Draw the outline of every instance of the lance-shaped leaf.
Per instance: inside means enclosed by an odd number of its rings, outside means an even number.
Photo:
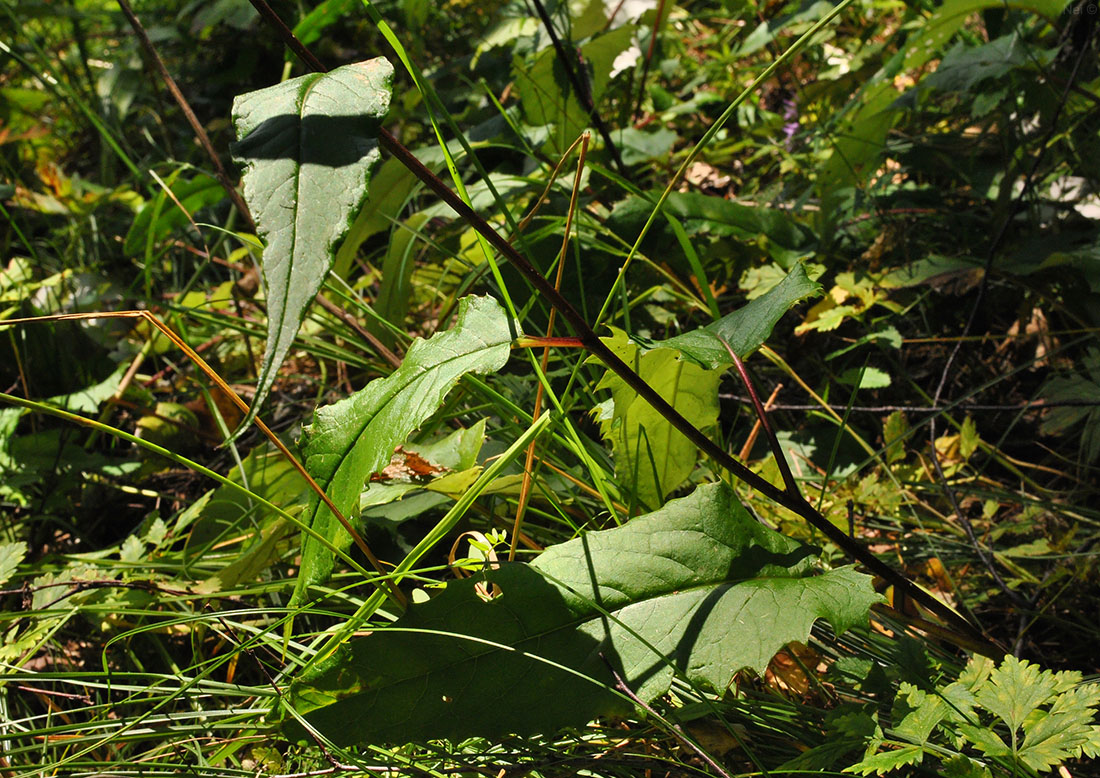
[[[730,357],[719,337],[726,341],[739,356],[744,358],[760,347],[770,334],[783,314],[801,300],[820,293],[822,287],[808,277],[802,264],[798,264],[773,288],[712,324],[654,344],[659,347],[674,349],[710,368],[731,364]]]
[[[630,712],[631,703],[612,691],[611,665],[639,697],[649,702],[667,691],[674,673],[702,686],[723,690],[741,667],[762,672],[776,651],[791,640],[805,640],[814,620],[825,617],[838,632],[864,620],[871,604],[879,600],[867,576],[846,568],[812,575],[816,550],[764,527],[750,516],[727,485],[720,483],[703,487],[621,527],[594,533],[547,549],[532,565],[508,564],[484,574],[502,593],[486,602],[475,593],[477,577],[449,584],[443,593],[424,604],[412,606],[398,622],[348,644],[291,689],[293,706],[314,726],[337,743],[394,742],[549,732],[606,714]],[[302,734],[293,721],[287,729]]]
[[[513,336],[507,314],[493,298],[469,296],[461,301],[453,327],[426,340],[413,341],[400,367],[389,376],[371,381],[365,388],[343,400],[315,411],[312,425],[305,428],[299,445],[305,467],[345,517],[357,509],[361,492],[368,477],[388,464],[395,448],[439,408],[449,390],[467,373],[485,374],[500,369],[507,361]],[[294,598],[298,602],[309,585],[326,580],[334,564],[333,552],[313,536],[303,535],[302,563]],[[351,537],[314,492],[305,518],[317,533],[341,549],[350,545]]]
[[[264,242],[263,267],[269,320],[267,346],[250,417],[262,403],[310,305],[332,265],[335,252],[365,200],[371,170],[380,157],[376,135],[389,105],[392,67],[383,57],[321,73],[315,73],[236,97],[232,116],[239,141],[233,148],[235,159],[243,165],[244,196]]]

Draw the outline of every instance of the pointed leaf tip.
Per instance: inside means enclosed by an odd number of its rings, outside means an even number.
[[[239,142],[232,147],[235,160],[243,165],[244,195],[265,245],[262,261],[269,321],[265,354],[252,407],[241,428],[249,424],[271,388],[278,369],[288,353],[304,317],[332,265],[336,251],[366,199],[371,170],[380,158],[377,134],[389,106],[393,68],[383,57],[338,68],[328,73],[314,73],[236,97],[233,108],[233,120]]]
[[[471,296],[462,299],[452,328],[411,344],[400,367],[389,376],[371,381],[364,389],[334,404],[316,410],[312,424],[304,428],[299,445],[305,467],[345,517],[355,512],[367,478],[388,464],[396,446],[401,443],[438,409],[448,393],[466,373],[486,374],[501,369],[509,358],[512,333],[509,316],[494,298]],[[303,536],[302,564],[293,601],[299,603],[309,585],[326,580],[335,562],[332,550],[314,536]],[[347,548],[352,538],[316,494],[311,493],[309,507],[304,519],[318,534],[340,548]]]

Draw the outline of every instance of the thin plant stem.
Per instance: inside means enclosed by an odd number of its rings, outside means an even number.
[[[119,6],[138,38],[143,49],[171,95],[183,113],[196,138],[206,153],[214,168],[215,176],[235,206],[249,225],[250,231],[255,232],[255,225],[247,205],[223,165],[208,135],[163,62],[140,21],[126,0],[116,0]]]
[[[68,321],[104,318],[134,318],[143,320],[158,330],[178,348],[243,412],[248,413],[249,406],[181,337],[149,311],[141,310],[61,314],[19,319],[10,319],[3,322],[4,326],[52,321]],[[361,536],[312,477],[298,459],[270,428],[258,416],[254,422],[272,444],[298,472],[345,529],[375,570],[382,577],[381,583],[396,602],[402,606],[408,604],[404,594],[387,578],[388,574],[379,560]]]
[[[614,681],[615,688],[644,710],[654,719],[664,724],[675,737],[707,763],[715,773],[723,778],[732,778],[731,774],[719,765],[711,756],[683,731],[680,726],[664,718],[652,707],[631,690],[629,686],[601,651],[600,657],[604,662]]]
[[[764,431],[788,493],[792,495],[800,495],[800,491],[783,451],[780,443],[770,423],[766,409],[761,401],[749,374],[743,362],[725,339],[719,336],[719,340],[731,358],[741,380],[751,400],[759,421]]]
[[[581,137],[576,173],[564,230],[562,244],[558,259],[554,288],[560,291],[574,214],[576,210],[581,180],[583,174],[590,134],[586,131]],[[532,477],[537,439],[533,439],[527,449],[521,488],[509,548],[508,561],[514,561],[519,536],[532,485]],[[540,382],[537,388],[532,418],[536,419],[540,416],[544,390],[544,385]],[[546,339],[552,338],[557,312],[557,308],[551,308],[546,329]],[[543,375],[547,373],[550,345],[544,345],[540,365]]]
[[[565,72],[574,93],[580,102],[605,143],[619,173],[625,178],[628,174],[617,147],[612,138],[609,130],[593,101],[591,91],[583,80],[584,76],[573,66],[580,64],[578,60],[579,48],[576,54],[568,51],[558,35],[552,21],[541,0],[531,0],[538,16],[549,36],[558,60]]]
[[[762,425],[759,416],[755,421],[747,438],[745,443],[739,453],[738,458],[743,461],[747,461],[758,437]],[[779,382],[773,390],[767,401],[764,404],[764,410],[770,410],[776,407],[774,402],[783,388],[783,384]]]
[[[638,114],[641,109],[645,92],[645,85],[655,51],[658,32],[666,4],[666,0],[658,0],[650,39],[646,55],[644,59],[642,72],[639,81],[638,92],[632,117],[636,119]]]

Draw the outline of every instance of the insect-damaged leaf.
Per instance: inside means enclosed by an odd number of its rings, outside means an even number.
[[[396,447],[437,410],[450,390],[466,372],[483,374],[501,369],[507,360],[512,336],[507,314],[493,298],[470,296],[461,301],[453,328],[412,344],[399,368],[392,375],[374,380],[362,390],[339,402],[316,410],[312,425],[305,428],[300,446],[305,467],[345,517],[359,506],[360,494],[368,477],[386,467]],[[326,580],[334,564],[333,552],[313,536],[303,535],[302,564],[294,596],[298,602],[309,585]],[[316,532],[340,548],[346,548],[352,540],[318,495],[312,493],[305,519]]]
[[[825,617],[838,632],[864,620],[870,605],[879,599],[866,576],[846,567],[813,576],[814,549],[766,528],[750,516],[727,485],[718,482],[621,526],[550,547],[531,565],[506,564],[483,575],[503,592],[487,602],[474,593],[479,577],[451,583],[443,593],[424,604],[412,606],[395,624],[349,643],[291,690],[291,704],[334,743],[391,742],[549,732],[605,714],[630,712],[631,704],[611,690],[610,664],[640,698],[649,702],[667,691],[674,673],[715,690],[726,688],[737,670],[750,666],[761,673],[777,650],[791,640],[805,640],[814,620]],[[288,727],[297,737],[302,731],[292,721]]]
[[[260,407],[312,301],[332,265],[336,249],[365,200],[371,170],[380,157],[376,135],[389,104],[392,67],[383,57],[338,68],[328,73],[315,73],[236,97],[232,116],[239,141],[232,149],[236,160],[244,165],[244,196],[264,241],[263,264],[269,320],[267,346],[251,413]]]

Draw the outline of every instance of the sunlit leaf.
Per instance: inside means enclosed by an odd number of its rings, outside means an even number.
[[[691,474],[697,460],[697,447],[614,373],[608,371],[596,388],[612,391],[613,412],[601,425],[604,437],[611,441],[615,458],[617,480],[626,488],[630,489],[644,506],[651,509],[660,505],[667,494],[677,487]],[[706,430],[716,425],[719,413],[718,388],[723,370],[707,369],[683,358],[674,349],[658,348],[639,353],[639,347],[620,330],[615,330],[613,337],[603,339],[605,344],[690,422],[699,429]]]
[[[654,344],[661,347],[677,349],[693,359],[710,368],[731,364],[731,359],[723,344],[722,339],[743,359],[762,345],[782,316],[794,305],[809,296],[819,294],[822,287],[808,277],[803,266],[799,264],[792,269],[784,279],[767,292],[712,324]]]
[[[470,296],[461,301],[453,328],[411,345],[400,367],[392,375],[374,380],[362,390],[339,402],[316,410],[312,424],[304,429],[300,445],[305,467],[345,517],[357,509],[364,484],[370,475],[380,471],[389,461],[394,449],[438,409],[447,393],[465,373],[484,374],[498,370],[507,362],[512,335],[507,314],[493,298]],[[309,585],[327,579],[334,562],[333,552],[313,536],[303,536],[302,567],[297,581],[296,598],[301,596]],[[333,513],[313,493],[305,518],[316,532],[340,548],[346,548],[352,540]]]
[[[233,148],[235,158],[244,165],[244,195],[265,245],[263,259],[268,321],[267,346],[252,408],[253,414],[264,399],[310,305],[332,265],[335,252],[366,197],[370,172],[380,156],[376,134],[389,105],[392,68],[385,59],[378,58],[323,73],[315,73],[236,97],[233,109],[234,123],[239,141]]]
[[[631,704],[611,691],[613,667],[644,701],[666,693],[675,674],[721,692],[741,667],[762,672],[776,651],[791,640],[805,640],[815,619],[826,618],[838,632],[865,620],[869,606],[878,599],[867,577],[847,567],[813,575],[814,550],[767,528],[751,517],[725,483],[710,484],[626,525],[549,547],[532,565],[506,564],[481,576],[452,583],[434,599],[412,607],[397,623],[350,642],[315,672],[292,687],[292,703],[310,724],[338,743],[403,741],[546,732],[584,723],[597,715],[630,712]],[[503,592],[487,602],[476,594],[475,585],[487,579]]]
[[[28,552],[28,548],[26,543],[22,541],[6,543],[0,544],[0,584],[6,583],[15,572],[18,566],[23,560]]]

